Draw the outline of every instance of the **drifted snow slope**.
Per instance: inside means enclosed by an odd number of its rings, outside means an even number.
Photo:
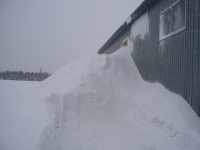
[[[37,88],[37,94],[44,97],[50,109],[55,110],[53,123],[49,125],[43,130],[38,147],[42,150],[122,150],[186,150],[199,150],[200,146],[200,120],[186,102],[179,96],[168,91],[161,85],[157,83],[154,84],[143,81],[135,65],[127,48],[122,48],[113,54],[89,57],[82,57],[61,69],[43,82]]]

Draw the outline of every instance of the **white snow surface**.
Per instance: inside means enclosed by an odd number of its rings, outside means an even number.
[[[39,141],[41,132],[45,126],[51,122],[51,118],[47,115],[48,109],[44,101],[35,98],[35,96],[30,94],[30,90],[39,84],[39,82],[31,81],[18,81],[0,80],[0,150],[36,150],[36,146]]]
[[[53,150],[57,149],[66,150],[80,149],[84,150],[88,149],[93,150],[128,150],[132,149],[137,150],[182,150],[184,149],[199,150],[200,146],[200,120],[183,98],[167,90],[161,85],[157,83],[148,83],[143,80],[138,71],[131,57],[129,50],[125,46],[113,54],[89,57],[82,57],[62,68],[41,84],[37,89],[41,93],[47,97],[45,101],[55,111],[53,123],[48,125],[42,132],[40,142],[38,146],[43,150]]]
[[[82,57],[67,65],[59,70],[50,77],[37,85],[25,95],[29,95],[30,99],[25,99],[17,105],[14,101],[7,102],[1,98],[1,119],[5,124],[10,121],[10,127],[3,126],[1,121],[0,134],[0,144],[4,146],[1,150],[14,150],[14,148],[7,148],[4,139],[10,131],[20,129],[13,138],[10,142],[8,139],[13,134],[8,134],[6,143],[17,143],[14,138],[22,137],[25,143],[31,143],[30,147],[38,141],[37,148],[43,150],[199,150],[200,146],[200,120],[191,108],[182,97],[169,91],[158,83],[149,83],[144,81],[140,75],[132,59],[129,51],[127,47],[123,47],[111,55],[101,55],[89,57]],[[10,103],[9,108],[12,104],[12,109],[19,111],[22,116],[21,121],[21,125],[28,128],[24,130],[20,125],[20,121],[16,121],[15,114],[10,113],[11,109],[7,111],[5,103]],[[22,145],[15,148],[22,150],[35,148],[26,148]],[[22,131],[28,131],[32,134],[18,134]],[[22,117],[30,114],[30,118],[24,118]],[[14,116],[6,115],[6,111]],[[29,107],[35,110],[30,112]],[[4,84],[0,84],[2,90]],[[15,121],[19,126],[15,127]],[[40,140],[38,136],[41,131]]]
[[[127,21],[125,21],[127,25],[132,21],[131,16],[130,16],[125,20]]]

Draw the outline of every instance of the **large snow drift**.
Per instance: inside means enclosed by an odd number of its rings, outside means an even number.
[[[38,147],[42,150],[122,150],[181,150],[186,149],[195,150],[199,150],[200,146],[200,120],[190,107],[180,96],[170,92],[161,85],[157,83],[154,84],[143,81],[135,65],[127,48],[122,48],[113,54],[89,57],[82,57],[64,67],[43,82],[37,88],[37,94],[43,97],[50,108],[49,112],[54,111],[53,122],[43,130]]]

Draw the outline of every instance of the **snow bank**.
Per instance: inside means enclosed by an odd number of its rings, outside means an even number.
[[[37,88],[37,92],[40,96],[47,97],[45,101],[54,112],[54,116],[53,123],[49,125],[43,130],[38,147],[42,150],[53,150],[57,149],[66,150],[66,149],[73,150],[79,149],[86,150],[128,150],[132,149],[137,150],[182,150],[184,149],[199,150],[200,144],[200,120],[186,102],[179,96],[168,91],[161,85],[157,83],[154,84],[143,81],[132,59],[128,48],[124,47],[110,55],[104,55],[89,57],[82,57],[64,67],[43,82]]]

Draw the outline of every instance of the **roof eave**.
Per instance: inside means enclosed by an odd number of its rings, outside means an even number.
[[[116,39],[126,30],[135,22],[135,20],[145,12],[154,1],[157,1],[155,0],[144,0],[137,8],[130,16],[131,18],[131,22],[127,24],[127,22],[126,22],[118,28],[116,32],[112,35],[106,43],[99,49],[98,54],[103,54],[105,52],[106,48],[108,48],[114,41]]]

